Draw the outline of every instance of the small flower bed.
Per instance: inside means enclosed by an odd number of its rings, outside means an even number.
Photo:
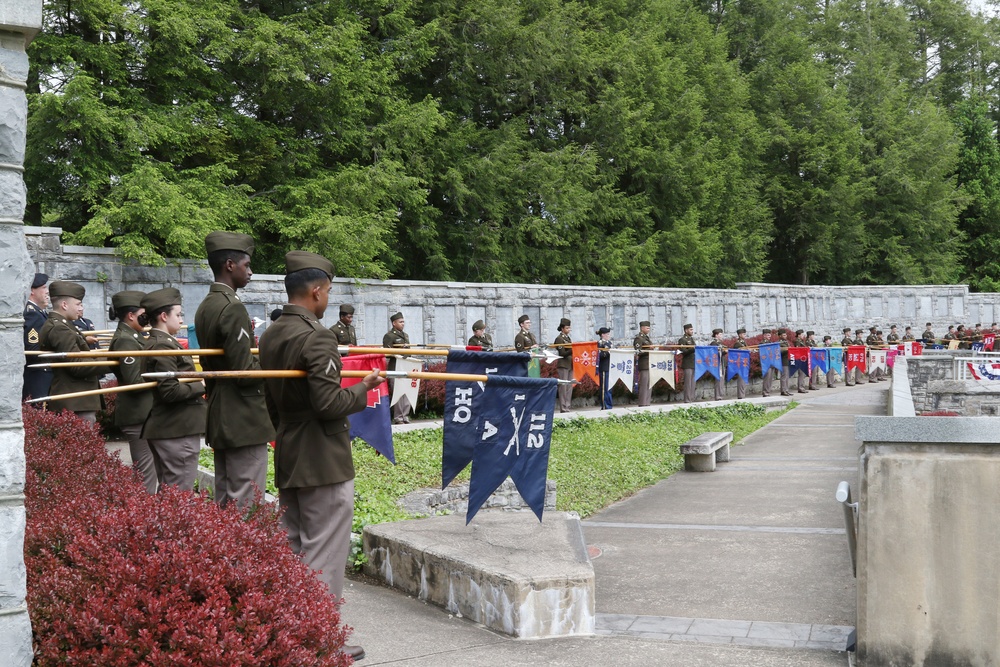
[[[108,455],[97,428],[68,412],[56,413],[26,408],[24,418],[27,466],[25,559],[36,665],[137,665],[328,667],[351,664],[351,658],[340,652],[349,630],[340,624],[338,606],[309,568],[291,551],[274,511],[262,506],[244,517],[234,507],[223,511],[203,497],[169,488],[154,497],[144,492],[136,474]]]

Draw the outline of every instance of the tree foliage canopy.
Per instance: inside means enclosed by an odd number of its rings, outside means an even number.
[[[204,234],[217,228],[244,231],[259,239],[255,268],[280,272],[286,249],[308,249],[328,255],[342,276],[448,280],[709,287],[761,280],[795,283],[948,283],[965,279],[980,290],[1000,287],[1000,151],[997,146],[999,27],[958,0],[497,0],[259,0],[46,0],[43,31],[30,47],[28,160],[29,223],[62,226],[75,243],[115,246],[125,258],[155,263],[166,257],[202,257]]]

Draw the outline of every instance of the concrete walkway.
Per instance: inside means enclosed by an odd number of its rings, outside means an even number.
[[[857,443],[854,439],[854,416],[884,414],[888,382],[793,395],[802,404],[732,448],[732,460],[713,473],[678,473],[582,522],[596,574],[597,637],[525,641],[512,640],[391,589],[358,581],[347,581],[343,619],[355,629],[350,642],[364,645],[368,655],[361,665],[435,666],[440,665],[661,665],[685,667],[820,667],[849,664],[842,646],[855,621],[855,589],[840,507],[833,498],[837,484],[844,479],[857,488]]]

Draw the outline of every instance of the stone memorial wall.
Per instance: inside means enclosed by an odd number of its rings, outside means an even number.
[[[763,327],[790,326],[840,338],[842,328],[878,325],[887,331],[889,324],[910,325],[917,337],[929,321],[941,335],[950,323],[989,324],[1000,318],[1000,294],[971,294],[966,286],[811,286],[744,283],[731,290],[437,282],[335,278],[325,322],[331,326],[338,317],[336,305],[345,301],[357,307],[354,321],[360,344],[378,344],[389,327],[388,317],[399,309],[406,317],[406,329],[413,344],[465,342],[471,334],[470,325],[483,318],[498,347],[512,344],[522,312],[532,318],[532,330],[542,343],[553,340],[561,317],[572,319],[574,340],[593,339],[597,327],[610,326],[614,340],[630,343],[640,320],[651,321],[653,342],[675,341],[686,322],[694,323],[697,340],[708,340],[712,328],[721,328],[731,337],[741,325],[753,336]],[[61,245],[59,228],[26,227],[28,246],[38,269],[55,278],[73,280],[86,286],[85,313],[100,328],[108,328],[107,309],[111,295],[122,289],[153,290],[170,284],[182,290],[189,322],[207,290],[212,277],[204,261],[172,260],[160,268],[121,263],[113,249]],[[257,274],[241,294],[251,315],[267,322],[270,311],[285,302],[282,276]]]

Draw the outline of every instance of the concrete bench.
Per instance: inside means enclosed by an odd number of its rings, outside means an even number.
[[[733,432],[707,432],[684,443],[680,448],[680,452],[684,455],[685,465],[685,470],[696,472],[715,472],[717,462],[728,462],[730,458],[730,444],[733,439]]]

